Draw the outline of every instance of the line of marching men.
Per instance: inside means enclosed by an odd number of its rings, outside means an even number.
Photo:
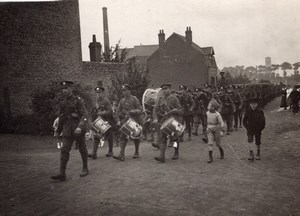
[[[113,108],[110,102],[105,96],[105,90],[102,85],[95,88],[98,95],[96,106],[91,117],[91,121],[96,132],[94,139],[92,153],[88,154],[85,142],[85,134],[89,124],[89,117],[86,109],[83,100],[73,94],[73,82],[69,81],[61,81],[62,92],[66,98],[60,103],[59,119],[55,135],[57,138],[62,133],[63,145],[61,149],[59,174],[51,176],[53,180],[66,181],[66,168],[73,143],[77,144],[81,155],[83,166],[80,176],[83,177],[89,175],[88,164],[88,158],[97,159],[97,151],[99,143],[103,137],[108,141],[108,152],[105,157],[112,157],[120,161],[125,161],[125,149],[128,141],[132,139],[135,146],[134,159],[139,158],[139,148],[142,132],[141,125],[144,125],[143,109],[139,101],[135,96],[131,95],[131,87],[125,83],[122,87],[123,97],[118,104],[116,112],[113,112]],[[150,116],[152,125],[157,129],[153,131],[159,137],[153,145],[160,149],[160,155],[154,159],[161,162],[165,162],[165,152],[168,138],[174,147],[174,156],[171,158],[176,161],[179,157],[179,150],[180,144],[184,139],[184,133],[176,133],[178,128],[171,128],[184,125],[188,133],[188,140],[191,140],[191,134],[198,135],[198,129],[201,123],[203,130],[203,141],[208,142],[211,137],[206,133],[208,126],[214,128],[211,125],[217,124],[221,117],[215,114],[209,115],[207,111],[208,107],[213,107],[221,113],[222,119],[227,123],[227,134],[233,131],[233,126],[236,130],[241,124],[242,115],[245,105],[252,97],[260,98],[263,104],[267,102],[278,95],[277,89],[280,95],[280,86],[248,86],[244,87],[234,86],[225,86],[220,88],[218,92],[216,88],[210,86],[206,86],[202,89],[196,88],[194,92],[189,91],[186,86],[181,85],[178,92],[172,91],[171,84],[166,83],[161,86],[161,91]],[[118,155],[113,155],[113,147],[114,131],[121,130],[119,134],[120,146],[120,151]],[[167,126],[166,129],[171,131],[171,133],[163,133],[160,129],[163,125]],[[221,158],[224,157],[224,153],[220,148]],[[102,130],[106,132],[97,136]]]

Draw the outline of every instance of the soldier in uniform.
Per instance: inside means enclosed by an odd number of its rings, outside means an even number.
[[[206,114],[207,110],[208,102],[207,94],[205,92],[198,88],[196,88],[195,91],[195,99],[194,97],[195,102],[194,121],[194,133],[192,133],[196,136],[198,136],[198,130],[200,123],[201,122],[203,130],[202,131],[203,136],[204,134],[204,139],[207,140],[206,127],[207,129],[207,118]]]
[[[166,83],[161,86],[162,90],[162,97],[159,98],[157,104],[155,105],[153,115],[154,119],[154,123],[158,123],[157,122],[161,124],[171,117],[174,117],[177,121],[182,122],[180,115],[182,115],[183,110],[180,103],[178,99],[175,95],[171,93],[171,84],[167,83]],[[164,133],[160,133],[160,137],[159,141],[160,145],[160,155],[159,157],[155,157],[154,159],[163,163],[165,162],[165,152],[167,144],[168,136]],[[173,141],[177,143],[177,146],[174,146],[174,155],[171,159],[175,160],[179,159],[179,140],[177,136],[175,136],[174,138],[173,136]]]
[[[217,86],[218,84],[218,88],[222,87],[225,88],[228,84],[228,82],[225,77],[225,73],[226,72],[222,71],[221,70],[220,75],[221,76],[220,81],[219,79]]]
[[[101,117],[103,120],[108,122],[112,127],[106,131],[105,135],[104,133],[104,138],[108,140],[108,147],[109,145],[108,153],[104,156],[109,157],[113,156],[113,131],[116,127],[116,123],[114,118],[113,115],[112,105],[109,100],[105,97],[105,89],[102,84],[102,82],[99,82],[97,87],[95,89],[96,92],[98,97],[97,99],[96,106],[92,114],[92,121],[93,121],[99,117]],[[88,154],[88,157],[93,159],[97,159],[97,154],[98,146],[100,142],[100,137],[95,134],[94,139],[93,145],[93,149],[91,154]]]
[[[183,108],[183,120],[186,126],[186,128],[188,132],[188,141],[192,140],[191,139],[191,127],[193,115],[193,111],[195,107],[195,103],[192,97],[187,91],[187,86],[183,85],[182,84],[179,88],[179,91],[181,95],[180,100],[181,105]],[[184,133],[182,133],[180,137],[180,141],[184,141],[183,140]]]
[[[139,101],[135,96],[131,95],[131,91],[130,93],[131,87],[127,84],[123,84],[122,87],[124,98],[121,99],[118,105],[116,119],[117,117],[117,124],[118,126],[122,125],[130,118],[131,118],[139,124],[142,125],[142,107]],[[120,136],[120,152],[118,156],[114,156],[112,157],[118,160],[123,161],[125,160],[125,148],[128,141],[128,137],[125,134],[121,133]],[[139,149],[140,139],[133,139],[135,146],[135,152],[133,158],[139,158]]]
[[[237,132],[238,129],[239,121],[242,110],[243,106],[243,99],[241,95],[239,93],[236,87],[230,94],[231,98],[233,101],[235,105],[235,109],[236,107],[234,114],[233,112],[234,118],[234,127]]]
[[[228,92],[227,92],[223,90],[221,96],[220,94],[220,99],[222,104],[221,111],[221,115],[224,122],[226,122],[227,128],[227,135],[230,135],[230,131],[232,130],[232,124],[233,114],[235,111],[235,107],[234,103],[230,97]]]
[[[59,112],[59,119],[60,119],[56,133],[56,137],[63,132],[63,145],[61,149],[60,167],[59,174],[50,177],[55,180],[66,181],[66,167],[69,157],[72,145],[74,141],[78,144],[80,153],[82,158],[83,166],[82,172],[80,173],[80,177],[88,176],[89,172],[88,170],[87,155],[87,149],[85,143],[85,137],[86,125],[88,114],[85,106],[82,100],[78,97],[74,96],[73,91],[73,82],[69,81],[65,81],[61,83],[63,95],[65,96],[65,100],[61,102]]]

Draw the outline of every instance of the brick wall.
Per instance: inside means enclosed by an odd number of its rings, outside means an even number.
[[[80,77],[81,83],[81,84],[87,88],[87,89],[91,94],[94,100],[96,96],[94,89],[96,87],[97,81],[101,81],[103,82],[103,86],[106,90],[108,86],[111,86],[111,82],[112,78],[111,75],[114,73],[119,73],[125,71],[125,65],[120,63],[110,63],[90,62],[83,62],[82,65],[82,72]]]
[[[59,78],[66,79],[71,76],[76,77],[82,72],[81,47],[78,0],[55,2],[8,3],[0,4],[0,42],[1,52],[0,56],[1,62],[0,66],[1,74],[0,82],[1,86],[0,91],[2,97],[4,86],[9,88],[12,115],[30,112],[29,106],[30,104],[29,96],[33,89],[38,85],[46,85],[53,79]]]
[[[0,3],[0,59],[0,107],[3,111],[4,101],[3,95],[6,87],[9,91],[12,116],[31,112],[30,105],[31,104],[30,95],[37,87],[49,86],[51,80],[72,80],[83,85],[92,91],[97,80],[103,80],[105,85],[109,84],[110,74],[124,67],[120,64],[82,62],[78,0],[58,1],[60,2]]]

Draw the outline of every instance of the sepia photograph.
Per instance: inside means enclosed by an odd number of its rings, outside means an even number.
[[[300,116],[299,112],[300,86],[300,1],[296,0],[62,0],[0,0],[0,216],[201,216],[300,216]]]

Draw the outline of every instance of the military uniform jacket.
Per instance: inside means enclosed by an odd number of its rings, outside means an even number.
[[[117,121],[120,121],[122,126],[129,118],[131,118],[137,122],[138,124],[143,125],[142,114],[142,107],[139,101],[135,96],[131,95],[129,97],[123,98],[120,101],[118,105],[117,112]]]
[[[258,109],[252,110],[253,109],[248,109],[246,112],[243,120],[243,124],[245,128],[246,128],[248,132],[261,132],[265,127],[265,118],[264,113],[263,111]]]
[[[207,111],[208,102],[209,102],[207,97],[206,95],[202,93],[203,94],[201,94],[197,97],[195,99],[195,112],[193,113],[198,114],[200,115],[201,114],[205,115]]]
[[[191,115],[193,110],[195,109],[195,102],[192,97],[191,95],[184,93],[183,93],[182,97],[180,99],[181,106],[183,107],[183,115],[188,116],[186,115]]]
[[[232,100],[228,94],[226,94],[221,97],[222,106],[221,111],[222,116],[223,115],[230,114],[234,113],[235,109],[235,106]]]
[[[183,112],[183,110],[178,98],[177,97],[173,95],[170,95],[165,98],[166,97],[161,97],[159,98],[157,103],[154,108],[153,113],[153,118],[158,120],[159,123],[163,123],[163,122],[171,117],[177,118],[176,119],[180,122],[182,122],[181,116]],[[168,114],[168,112],[172,110],[175,109],[178,111],[176,113]]]
[[[112,105],[109,100],[105,98],[100,98],[100,96],[97,100],[96,105],[92,113],[92,120],[94,121],[97,117],[101,117],[103,120],[108,121],[108,122],[111,126],[115,127],[116,123],[115,118],[114,120],[113,114]]]
[[[236,110],[237,109],[241,109],[243,106],[243,99],[241,95],[237,92],[234,92],[233,96],[232,97],[233,102],[234,102]]]
[[[64,137],[70,137],[74,136],[74,132],[77,127],[81,129],[82,131],[82,135],[86,134],[85,133],[86,127],[86,123],[88,118],[88,114],[85,106],[82,100],[78,97],[73,96],[71,97],[66,99],[60,103],[59,116],[59,121],[57,131],[59,135],[62,131]]]

